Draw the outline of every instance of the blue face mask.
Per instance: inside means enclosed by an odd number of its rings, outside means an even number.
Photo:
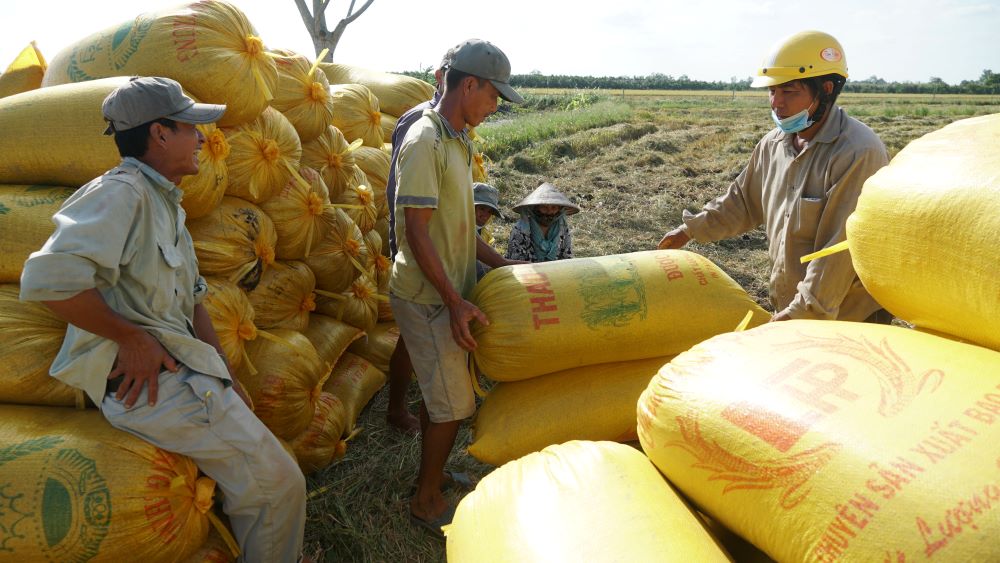
[[[798,113],[783,119],[779,118],[776,113],[772,110],[772,118],[776,124],[783,132],[791,134],[803,131],[815,123],[809,119],[809,113],[807,108]]]

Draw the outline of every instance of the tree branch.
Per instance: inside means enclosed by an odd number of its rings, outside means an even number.
[[[352,23],[361,15],[365,12],[368,7],[372,4],[374,0],[367,0],[357,13],[352,15],[350,11],[354,9],[353,8],[355,0],[352,0],[350,8],[346,19],[340,21],[345,25]]]

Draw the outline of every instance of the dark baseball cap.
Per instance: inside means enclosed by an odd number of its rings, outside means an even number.
[[[103,101],[102,112],[105,119],[109,124],[104,133],[110,135],[117,131],[127,130],[160,118],[166,118],[189,124],[203,124],[216,122],[226,111],[226,105],[197,103],[185,94],[180,84],[172,79],[160,77],[133,77],[129,82],[113,90]]]
[[[523,98],[509,85],[511,67],[507,56],[498,48],[490,42],[478,39],[469,39],[456,46],[449,67],[483,79],[488,79],[498,90],[502,98],[510,102],[519,104],[524,102]]]

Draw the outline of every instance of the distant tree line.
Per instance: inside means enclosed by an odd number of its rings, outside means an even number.
[[[529,74],[512,75],[510,81],[513,86],[527,88],[541,88],[635,90],[728,90],[742,91],[750,89],[751,77],[739,80],[734,77],[727,81],[710,81],[694,80],[685,75],[677,77],[658,73],[646,76],[596,77],[592,76],[544,75],[537,71]],[[890,82],[876,76],[861,80],[847,80],[844,92],[863,93],[971,94],[1000,94],[1000,73],[995,73],[991,70],[984,70],[978,80],[964,80],[958,84],[950,85],[938,77],[932,77],[926,82]],[[429,68],[422,71],[402,73],[433,83],[433,77]]]

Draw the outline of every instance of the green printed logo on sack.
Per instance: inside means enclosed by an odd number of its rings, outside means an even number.
[[[142,41],[147,35],[154,24],[154,20],[140,16],[133,21],[123,24],[111,35],[110,48],[111,54],[110,59],[115,71],[121,71],[127,64],[130,58],[137,52]],[[90,75],[81,67],[95,62],[97,55],[106,49],[103,45],[106,37],[102,35],[93,43],[81,47],[71,54],[67,72],[71,81],[76,82],[92,80],[101,77]]]
[[[647,307],[645,288],[636,266],[627,258],[619,257],[618,261],[603,266],[595,260],[583,260],[579,265],[580,285],[578,291],[585,305],[581,317],[590,329],[595,330],[605,327],[622,327],[627,325],[637,316],[641,319],[646,319]]]
[[[35,483],[33,491],[15,491],[13,483],[0,484],[0,552],[17,553],[16,540],[32,540],[19,531],[19,525],[30,527],[29,522],[35,522],[35,534],[41,532],[45,538],[34,538],[34,544],[47,546],[43,551],[47,561],[86,561],[95,556],[109,528],[111,519],[111,498],[106,482],[97,471],[95,462],[73,449],[62,449],[55,452],[45,461],[42,479]],[[0,465],[14,461],[18,458],[53,448],[64,441],[56,436],[29,440],[0,450]],[[18,508],[21,503],[41,507],[41,514],[23,511]]]

